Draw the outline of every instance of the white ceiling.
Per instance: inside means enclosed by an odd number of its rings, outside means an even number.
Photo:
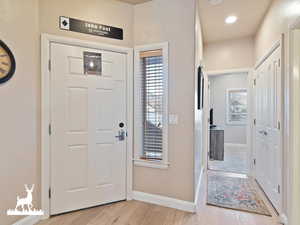
[[[148,1],[152,1],[150,0],[118,0],[120,1],[132,4],[138,4],[143,3]]]
[[[224,0],[223,3],[217,5],[213,5],[208,2],[208,0],[199,0],[200,4],[200,13],[201,23],[203,31],[204,41],[205,43],[238,38],[254,35],[259,27],[260,24],[271,3],[274,0]],[[238,21],[234,24],[225,24],[224,19],[230,15],[235,15],[238,17]]]

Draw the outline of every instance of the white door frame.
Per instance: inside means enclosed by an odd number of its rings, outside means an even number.
[[[50,102],[50,73],[49,69],[50,61],[50,47],[51,43],[57,43],[75,46],[98,49],[120,53],[126,54],[127,56],[126,60],[127,74],[127,105],[126,114],[128,135],[127,140],[126,152],[127,157],[126,180],[126,200],[132,200],[132,174],[133,138],[133,49],[129,48],[121,47],[76,39],[46,34],[42,34],[41,37],[41,207],[44,212],[44,218],[48,218],[50,215],[50,201],[49,197],[50,179],[50,174],[51,170],[50,165],[50,153],[51,149],[50,145],[49,126],[51,118],[50,111],[51,107]]]
[[[248,81],[248,85],[247,89],[248,93],[248,98],[247,100],[248,104],[248,108],[247,129],[247,141],[248,163],[248,175],[252,175],[252,169],[253,171],[252,164],[253,153],[252,150],[252,133],[251,131],[253,127],[253,122],[252,124],[253,119],[252,110],[252,89],[253,79],[252,75],[253,73],[253,69],[249,68],[239,68],[241,69],[222,70],[212,71],[208,71],[206,72],[208,79],[213,76],[218,76],[226,74],[247,73]],[[207,143],[206,146],[204,153],[205,167],[207,171],[208,169],[208,159],[209,143]],[[210,106],[206,105],[204,115],[208,115],[206,116],[209,117],[209,107]],[[207,122],[209,118],[204,118],[203,122],[204,121]],[[208,131],[206,128],[205,133],[209,132],[209,128]],[[206,137],[209,137],[209,134],[206,134]],[[207,98],[208,96],[209,95],[204,96]]]

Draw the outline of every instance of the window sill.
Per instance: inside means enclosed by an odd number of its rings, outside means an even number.
[[[154,161],[139,159],[134,159],[134,164],[135,166],[144,167],[154,168],[161,169],[167,169],[169,167],[170,163],[161,161]]]

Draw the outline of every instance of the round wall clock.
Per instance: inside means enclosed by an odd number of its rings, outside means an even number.
[[[8,47],[4,42],[0,40],[0,83],[3,83],[9,80],[13,75],[15,71],[16,67],[15,59],[12,53]]]

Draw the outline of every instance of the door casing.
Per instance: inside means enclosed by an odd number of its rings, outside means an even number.
[[[48,218],[50,215],[50,200],[49,196],[50,182],[50,174],[51,170],[50,165],[50,154],[51,148],[50,143],[49,126],[51,122],[51,118],[50,111],[51,107],[50,100],[50,71],[51,67],[50,60],[50,43],[57,43],[75,46],[99,49],[109,51],[126,54],[127,82],[126,81],[127,91],[127,97],[126,101],[127,105],[126,110],[126,117],[128,125],[127,129],[128,137],[127,135],[126,158],[126,200],[132,200],[132,175],[133,167],[132,163],[133,147],[133,49],[94,42],[87,41],[76,39],[47,34],[42,34],[41,37],[41,93],[41,101],[41,207],[44,212],[44,218]]]

